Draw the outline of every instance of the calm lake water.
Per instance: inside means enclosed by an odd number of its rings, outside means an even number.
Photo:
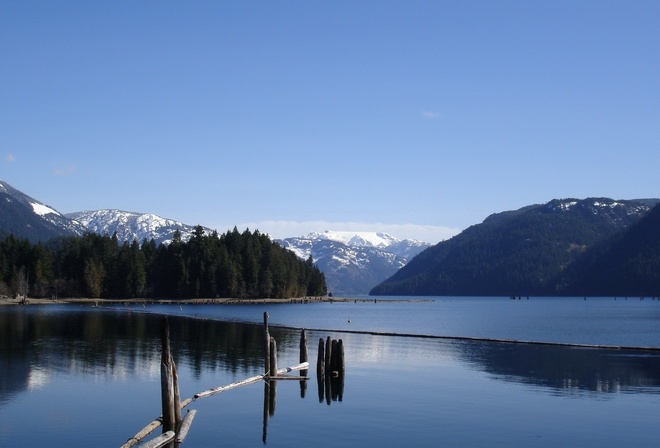
[[[310,360],[314,361],[319,338],[343,339],[347,366],[343,389],[329,398],[317,383],[314,364],[305,388],[297,381],[278,381],[274,403],[264,410],[265,386],[262,382],[197,400],[187,408],[198,410],[184,447],[232,446],[410,446],[641,447],[656,446],[660,438],[657,417],[660,406],[660,350],[603,349],[430,338],[425,336],[459,336],[626,346],[660,347],[660,301],[618,298],[587,299],[430,298],[423,302],[392,301],[255,306],[153,305],[109,309],[59,305],[0,308],[0,446],[25,447],[119,446],[160,414],[160,313],[170,314],[173,357],[177,363],[182,397],[263,373],[262,327],[263,311],[269,312],[272,335],[277,339],[280,367],[298,364],[300,330],[273,326],[308,328]],[[387,336],[357,333],[361,331],[394,332],[424,336]]]

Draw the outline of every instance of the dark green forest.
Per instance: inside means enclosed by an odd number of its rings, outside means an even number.
[[[394,275],[371,290],[370,295],[441,295],[482,296],[543,295],[554,296],[569,295],[626,295],[657,296],[660,292],[660,205],[645,214],[631,213],[640,203],[633,201],[619,201],[622,205],[611,205],[614,201],[601,198],[576,201],[574,206],[563,209],[560,201],[554,200],[545,205],[526,207],[516,211],[505,212],[490,216],[483,223],[470,227],[452,239],[440,243],[422,252]]]
[[[259,231],[252,232],[248,229],[241,233],[236,228],[221,235],[216,232],[208,234],[199,225],[186,243],[177,231],[171,245],[156,245],[154,241],[119,242],[116,236],[103,236],[91,233],[80,237],[64,237],[44,243],[31,244],[27,239],[20,239],[10,235],[0,243],[0,295],[27,294],[31,297],[151,298],[282,298],[325,295],[327,291],[324,274],[310,260],[303,261]]]

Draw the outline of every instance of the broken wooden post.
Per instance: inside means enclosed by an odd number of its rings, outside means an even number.
[[[270,338],[268,326],[268,319],[269,317],[267,312],[264,312],[264,335],[265,347],[264,364],[265,362],[264,372],[266,376],[270,375]]]
[[[181,417],[179,397],[178,378],[176,371],[176,367],[171,355],[170,348],[170,342],[169,323],[166,315],[162,319],[161,340],[162,345],[161,360],[161,391],[162,405],[163,433],[170,431],[175,431],[181,422]]]

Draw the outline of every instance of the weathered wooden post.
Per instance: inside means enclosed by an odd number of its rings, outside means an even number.
[[[303,329],[301,330],[300,347],[300,363],[307,362],[308,360],[307,340],[306,331],[307,330]],[[305,376],[307,374],[306,371],[303,371]]]
[[[277,376],[277,346],[276,341],[274,337],[270,337],[270,345],[269,343],[270,351],[270,372],[269,376]]]
[[[264,312],[264,330],[265,352],[264,360],[265,366],[265,376],[269,376],[271,371],[270,362],[270,338],[268,326],[268,319],[269,317],[267,312]]]
[[[324,374],[325,359],[324,340],[325,339],[321,338],[319,340],[318,350],[317,363],[317,377],[323,378]]]
[[[331,375],[332,369],[331,360],[332,362],[332,341],[330,337],[331,336],[328,336],[326,341],[325,350],[325,369],[324,367],[325,375],[326,377],[330,375]]]
[[[301,329],[300,350],[300,363],[308,362],[307,338],[305,329]],[[307,381],[302,379],[301,378],[300,385],[300,392],[301,398],[305,398],[307,386]],[[307,377],[308,373],[308,369],[300,370],[300,377]]]
[[[178,383],[178,377],[175,364],[171,356],[170,347],[170,342],[169,323],[166,315],[162,319],[161,340],[162,345],[161,362],[161,389],[162,405],[163,433],[170,431],[176,431],[181,422],[181,418],[180,401]]]
[[[323,402],[324,396],[324,384],[325,368],[324,370],[325,362],[325,352],[324,348],[325,346],[323,338],[319,338],[318,350],[317,361],[317,382],[319,401],[320,403]]]

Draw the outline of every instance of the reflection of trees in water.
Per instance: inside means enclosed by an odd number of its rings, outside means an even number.
[[[499,379],[537,385],[555,389],[563,394],[583,391],[611,393],[637,387],[660,388],[660,352],[651,351],[581,348],[562,346],[464,341],[457,344],[462,358],[478,368],[494,375]]]
[[[7,399],[12,391],[26,390],[31,369],[36,366],[49,370],[86,373],[101,371],[106,375],[124,374],[160,364],[160,334],[161,316],[156,314],[88,309],[68,311],[17,307],[0,312],[0,399]],[[254,371],[262,368],[263,356],[263,331],[259,325],[232,323],[170,316],[172,355],[178,365],[188,364],[197,378],[204,369],[211,370],[221,369],[234,373]],[[274,328],[273,333],[283,348],[297,345],[295,332]]]

